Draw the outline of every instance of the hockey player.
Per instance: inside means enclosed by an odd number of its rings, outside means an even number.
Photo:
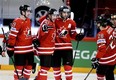
[[[101,31],[97,34],[96,38],[97,42],[97,54],[95,58],[92,58],[92,66],[95,70],[96,68],[97,80],[104,80],[104,75],[106,78],[106,80],[114,80],[114,73],[113,73],[116,61],[115,59],[116,57],[115,52],[116,54],[116,46],[115,42],[116,43],[113,39],[113,35],[112,34],[114,30],[112,27],[107,25],[107,19],[102,16],[98,16],[97,21],[96,19],[97,25],[97,26],[100,30]]]
[[[72,73],[73,57],[73,51],[72,47],[71,40],[76,40],[74,39],[81,40],[82,40],[82,36],[81,38],[79,37],[80,35],[79,33],[78,36],[75,30],[76,28],[76,24],[74,20],[70,19],[70,8],[66,6],[60,6],[59,11],[59,15],[60,17],[56,19],[55,23],[56,29],[56,40],[55,47],[55,51],[53,55],[53,65],[52,65],[53,67],[55,80],[61,80],[61,70],[60,72],[61,66],[62,61],[61,63],[62,59],[63,61],[63,65],[65,72],[66,80],[72,80]]]
[[[57,10],[53,8],[49,10],[45,19],[41,22],[37,37],[38,38],[38,42],[40,43],[38,47],[36,48],[38,52],[40,59],[40,66],[41,66],[37,76],[35,80],[47,80],[47,73],[49,70],[51,66],[51,62],[52,56],[54,52],[55,46],[55,39],[56,33],[55,24],[54,22],[58,14]]]
[[[31,22],[29,18],[28,17],[30,16],[31,12],[31,7],[27,5],[22,5],[19,7],[20,13],[21,15],[12,22],[12,27],[11,27],[8,39],[7,53],[9,57],[12,57],[14,54],[14,63],[16,70],[14,72],[14,80],[19,80],[17,79],[23,77],[26,78],[28,80],[29,80],[32,68],[32,65],[34,61],[34,57],[33,48],[32,42],[31,27]]]
[[[112,39],[115,43],[115,47],[116,45],[116,14],[111,14],[110,20],[111,19],[110,21],[112,25],[111,26],[114,30],[112,34],[113,35],[113,39]],[[112,68],[110,68],[108,72],[107,72],[105,76],[106,78],[106,80],[112,80],[110,79],[114,80],[114,73],[115,65],[113,65]],[[116,46],[115,48],[115,52],[113,53],[116,53]],[[116,63],[116,62],[115,61],[115,63]]]
[[[2,54],[1,52],[2,57],[5,57],[6,55],[6,49],[8,40],[9,32],[10,31],[6,32],[8,33],[4,33],[4,29],[2,28],[3,35],[4,37],[2,43]],[[9,25],[9,31],[10,29],[11,29],[11,25]]]

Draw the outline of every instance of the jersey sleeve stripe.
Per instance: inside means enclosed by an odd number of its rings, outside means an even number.
[[[97,44],[102,43],[106,43],[106,40],[104,39],[98,39],[97,42]]]
[[[17,35],[10,33],[8,34],[15,37],[17,36]]]

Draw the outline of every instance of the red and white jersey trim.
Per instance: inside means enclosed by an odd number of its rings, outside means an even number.
[[[28,45],[30,46],[16,46],[13,48],[29,48],[34,46],[32,45]]]
[[[17,36],[17,35],[10,33],[8,34],[15,37]]]
[[[38,47],[37,50],[38,50],[38,54],[53,54],[54,52],[55,47]]]
[[[15,46],[14,49],[15,50],[14,53],[25,53],[34,51],[33,46],[34,45],[29,45],[27,46]]]
[[[116,59],[116,54],[112,55],[108,57],[106,57],[100,58],[100,59],[99,63],[102,64],[108,64],[115,63]]]
[[[14,32],[18,33],[19,31],[11,29],[12,32]]]
[[[55,43],[55,48],[56,50],[69,49],[73,49],[72,46],[72,44],[70,43]]]
[[[55,43],[55,45],[73,45],[70,43]]]
[[[111,58],[116,57],[116,54],[113,55],[108,57],[99,58],[102,60],[110,59]]]
[[[100,64],[106,64],[111,63],[115,61],[116,61],[116,59],[112,59],[114,60],[104,61],[106,62],[99,61]]]
[[[14,53],[24,53],[31,52],[35,49],[29,49],[31,50],[26,50],[14,51]]]
[[[72,49],[72,47],[56,47],[55,49],[57,50],[66,49]]]
[[[55,49],[55,47],[38,47],[38,49]]]
[[[45,52],[42,51],[37,52],[40,54],[53,54],[55,52],[53,51],[45,51],[47,52],[43,51]]]

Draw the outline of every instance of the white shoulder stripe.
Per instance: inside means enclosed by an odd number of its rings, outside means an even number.
[[[17,36],[17,35],[10,33],[8,34],[11,35],[15,37]]]
[[[19,33],[18,32],[20,31],[14,30],[10,30],[13,32]]]

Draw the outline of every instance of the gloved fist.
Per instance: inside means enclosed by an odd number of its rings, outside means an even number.
[[[99,65],[98,60],[97,58],[92,58],[91,60],[92,64],[92,68],[96,69]]]
[[[35,48],[39,47],[40,43],[39,43],[38,39],[34,39],[32,42],[34,46],[34,48]]]
[[[9,46],[8,44],[7,49],[7,53],[9,57],[12,57],[14,54],[14,47],[13,46]]]
[[[81,41],[84,37],[85,35],[82,33],[80,33],[76,35],[76,39],[77,41]]]

